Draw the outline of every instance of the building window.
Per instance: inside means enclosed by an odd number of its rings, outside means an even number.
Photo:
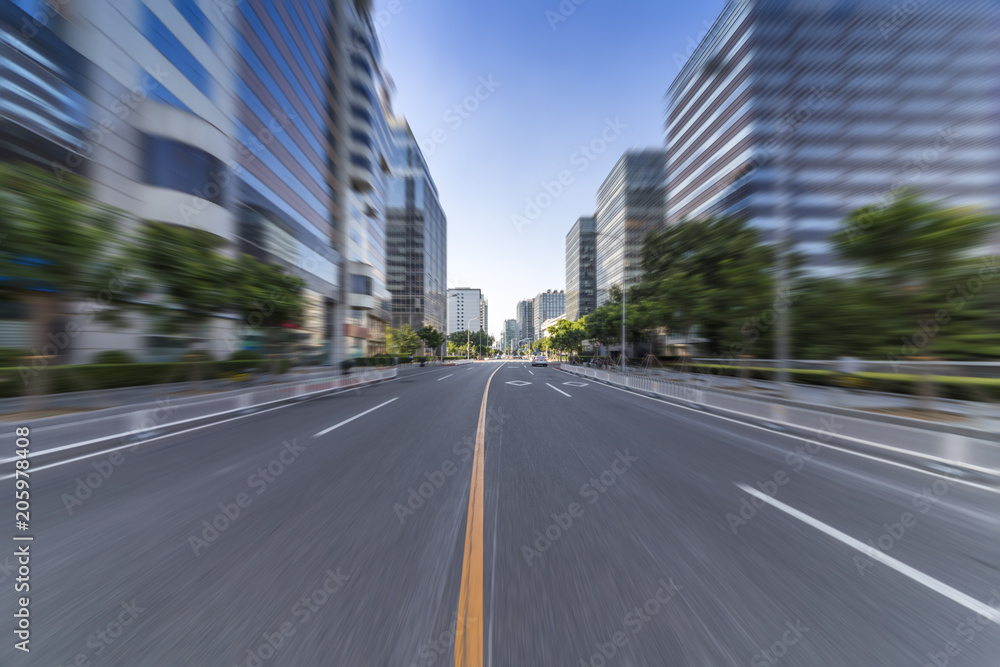
[[[221,183],[227,181],[226,168],[220,160],[198,148],[181,142],[163,137],[147,135],[145,138],[144,165],[146,184],[190,194],[221,206],[224,200]]]
[[[351,274],[350,279],[350,285],[351,293],[355,294],[372,295],[372,278],[364,275]]]

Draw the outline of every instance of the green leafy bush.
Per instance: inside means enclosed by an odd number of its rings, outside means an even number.
[[[203,350],[193,350],[182,355],[179,362],[202,363],[210,363],[215,361],[214,356],[209,351]]]
[[[252,350],[239,350],[230,355],[229,361],[243,361],[258,362],[264,358],[259,352]]]
[[[22,358],[30,355],[30,351],[26,350],[11,348],[0,348],[0,368],[5,367],[14,367],[18,365]]]
[[[136,358],[130,353],[125,351],[111,350],[97,353],[94,357],[92,363],[104,365],[113,364],[129,364],[136,363]]]

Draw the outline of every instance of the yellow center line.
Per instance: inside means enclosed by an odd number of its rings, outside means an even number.
[[[484,389],[476,435],[469,501],[460,593],[457,618],[454,660],[455,667],[483,667],[483,574],[484,552],[483,542],[484,524],[484,451],[488,393],[493,376],[506,364],[501,364],[490,376]]]

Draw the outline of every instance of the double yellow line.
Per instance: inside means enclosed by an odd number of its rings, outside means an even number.
[[[483,394],[476,436],[468,510],[460,594],[456,627],[454,661],[455,667],[481,667],[483,663],[483,574],[484,552],[483,542],[484,528],[484,451],[488,393],[493,376],[506,364],[501,364],[489,377]]]

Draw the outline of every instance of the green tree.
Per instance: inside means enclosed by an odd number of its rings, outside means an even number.
[[[731,218],[711,218],[706,220],[688,221],[649,234],[643,248],[644,283],[635,290],[639,306],[637,314],[647,329],[660,326],[687,334],[696,329],[699,335],[707,340],[708,351],[713,354],[722,354],[735,348],[749,350],[745,324],[765,311],[774,300],[774,284],[771,270],[774,256],[774,249],[761,241],[758,231],[742,220]]]
[[[582,320],[587,339],[604,346],[609,345],[620,340],[621,306],[621,299],[619,290],[617,303],[610,301],[605,303],[590,313]]]
[[[233,296],[232,304],[242,316],[241,329],[236,333],[246,333],[245,328],[261,329],[268,354],[272,361],[272,372],[276,373],[280,365],[280,349],[287,337],[288,328],[302,325],[304,311],[304,280],[287,272],[282,266],[262,262],[246,254],[239,256],[234,268]]]
[[[152,319],[158,331],[167,334],[180,334],[193,339],[204,334],[205,325],[221,313],[231,309],[237,291],[239,271],[236,264],[221,253],[226,241],[208,231],[157,222],[147,222],[142,227],[129,253],[142,273],[143,287],[152,292],[153,298],[142,304],[142,308]]]
[[[38,372],[61,357],[80,326],[74,321],[64,331],[53,331],[56,319],[65,313],[70,303],[90,299],[84,319],[91,322],[117,293],[126,287],[128,277],[115,267],[113,240],[119,214],[112,208],[92,201],[85,180],[70,174],[58,178],[50,171],[29,165],[0,163],[0,289],[0,297],[27,303],[30,314],[34,357],[29,365],[21,367],[21,376],[32,395],[39,396],[47,392],[47,374]]]
[[[1000,217],[972,207],[949,207],[940,202],[924,201],[915,190],[909,189],[900,192],[885,208],[873,205],[857,209],[847,216],[839,231],[830,237],[840,258],[853,264],[859,275],[883,282],[902,294],[905,290],[926,291],[953,276],[971,250],[982,246],[1000,222]]]
[[[578,321],[560,320],[550,330],[550,336],[556,349],[562,352],[567,352],[571,354],[576,354],[581,351],[583,342],[587,337],[587,330],[584,324]]]
[[[996,353],[997,307],[996,268],[983,264],[982,249],[1000,224],[1000,217],[972,207],[950,207],[941,202],[923,200],[915,190],[903,190],[887,206],[865,206],[850,213],[831,239],[839,257],[855,270],[846,281],[850,291],[831,308],[837,312],[864,312],[865,317],[858,325],[884,334],[884,340],[866,341],[859,353],[870,356],[887,354],[891,358],[932,355],[975,359],[980,348],[986,357]]]
[[[445,341],[444,335],[433,327],[426,325],[416,332],[425,345],[433,354]]]
[[[419,336],[411,329],[409,324],[404,324],[398,329],[389,328],[387,332],[387,346],[389,353],[404,356],[410,356],[419,348],[422,342]]]
[[[483,330],[473,331],[464,330],[455,332],[449,335],[448,340],[454,345],[455,349],[459,349],[464,353],[468,352],[470,356],[478,356],[487,354],[495,339]]]
[[[153,327],[159,333],[187,337],[189,350],[184,358],[204,363],[205,356],[194,353],[201,340],[208,336],[207,325],[221,314],[231,310],[240,284],[238,266],[221,252],[227,242],[208,231],[158,222],[147,222],[141,228],[128,254],[140,273],[139,285],[148,295],[135,301],[135,306],[149,317]],[[201,380],[203,363],[197,363],[191,367],[192,380]]]

